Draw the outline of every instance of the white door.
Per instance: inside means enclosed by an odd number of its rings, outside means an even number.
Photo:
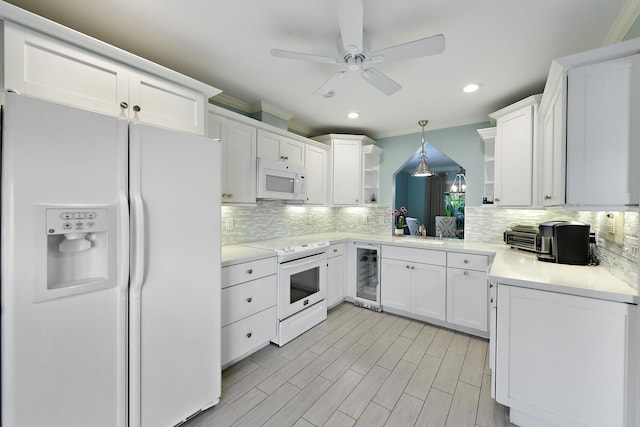
[[[130,426],[154,427],[176,425],[191,415],[216,403],[220,395],[220,334],[221,326],[220,303],[220,204],[218,195],[220,191],[220,143],[209,139],[135,123],[130,125],[130,194],[132,209],[132,271],[130,297]]]
[[[485,272],[459,269],[455,268],[447,268],[447,321],[451,323],[472,328],[486,332],[488,331],[488,291],[487,276]]]
[[[306,145],[305,163],[307,170],[306,180],[307,192],[306,204],[318,204],[322,205],[326,204],[327,194],[327,150],[322,148],[317,147],[310,145]]]
[[[362,191],[361,178],[361,154],[360,149],[361,145],[361,141],[341,140],[335,140],[333,146],[333,204],[338,205],[357,205],[361,203],[361,195]]]
[[[7,92],[3,109],[2,148],[2,319],[2,426],[26,426],[74,427],[94,426],[109,427],[126,425],[126,301],[128,270],[128,227],[126,189],[126,122],[112,117],[45,102]],[[73,229],[89,222],[76,216],[88,208],[106,214],[108,229],[89,249],[64,253],[57,238],[46,225],[47,212],[58,208],[67,216],[73,216]],[[81,270],[92,259],[106,267],[93,278],[92,267]],[[93,245],[101,240],[101,248]]]
[[[411,310],[411,272],[409,263],[403,261],[391,259],[382,259],[381,266],[381,305],[385,308],[389,307],[408,312]]]

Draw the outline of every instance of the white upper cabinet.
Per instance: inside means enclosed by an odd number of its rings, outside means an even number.
[[[639,202],[639,188],[640,174],[637,166],[640,159],[640,59],[640,39],[632,39],[624,42],[609,45],[554,60],[551,65],[540,107],[540,116],[542,140],[541,187],[540,195],[544,206],[563,205],[567,208],[585,210],[623,210],[630,206],[637,206]]]
[[[60,26],[56,27],[57,33],[50,36],[24,28],[11,22],[4,22],[4,87],[31,96],[110,115],[117,116],[195,134],[205,134],[206,99],[221,91],[118,50],[116,54],[124,61],[130,58],[135,66],[108,57],[115,48],[74,32],[67,37],[96,48],[95,52],[61,40],[70,30]],[[145,66],[150,69],[159,71],[158,75],[143,71]]]
[[[330,145],[329,188],[331,204],[338,206],[356,206],[375,203],[379,200],[379,160],[382,150],[374,145],[375,141],[363,135],[330,134],[312,138],[315,140]]]
[[[289,137],[285,136],[262,129],[258,129],[257,140],[257,157],[277,161],[282,161],[286,163],[305,166],[305,143],[293,139]]]
[[[537,147],[537,109],[541,95],[534,95],[490,115],[491,118],[496,120],[495,154],[495,177],[494,189],[495,193],[494,202],[500,206],[530,206],[534,204],[534,192],[537,188],[537,174],[534,167],[537,163],[537,157],[534,147]]]
[[[566,92],[566,84],[565,80],[559,80],[544,93],[540,106],[540,118],[542,146],[542,161],[541,170],[542,192],[541,199],[544,206],[565,205],[566,146],[565,106]]]
[[[307,171],[306,179],[307,193],[305,204],[325,205],[327,203],[328,169],[328,149],[321,147],[317,147],[306,143],[305,152],[305,160]]]
[[[568,77],[567,120],[567,204],[575,206],[589,205],[620,206],[637,205],[639,177],[638,166],[640,143],[640,54],[634,55],[569,69]]]
[[[256,202],[256,128],[252,126],[223,117],[209,111],[208,116],[208,137],[221,140],[222,146],[222,174],[221,186],[223,203],[248,203],[252,204]]]

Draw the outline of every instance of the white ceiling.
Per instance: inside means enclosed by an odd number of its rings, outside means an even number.
[[[9,2],[219,88],[228,102],[230,96],[236,107],[246,108],[261,101],[291,114],[290,126],[310,135],[326,133],[364,133],[374,138],[419,132],[418,119],[429,119],[428,130],[489,120],[488,114],[528,95],[541,92],[552,59],[620,40],[628,28],[629,15],[637,16],[638,0],[396,0],[364,0],[364,26],[372,51],[441,33],[446,36],[446,51],[440,55],[376,66],[404,87],[391,97],[383,95],[354,73],[349,75],[336,86],[334,99],[325,99],[312,93],[324,82],[343,67],[270,57],[270,48],[277,48],[335,57],[339,30],[335,0],[162,0],[10,0]],[[484,85],[479,92],[469,95],[461,92],[461,87],[468,82],[480,82]],[[345,117],[348,111],[359,111],[362,117],[354,121]]]

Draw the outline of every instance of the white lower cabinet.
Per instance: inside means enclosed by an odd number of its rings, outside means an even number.
[[[488,257],[484,255],[480,255],[448,252],[447,257],[447,322],[464,327],[475,329],[488,334],[488,279],[487,275]]]
[[[327,252],[327,297],[326,295],[327,308],[331,308],[344,301],[345,295],[345,287],[346,267],[345,256],[346,247],[345,243],[339,243],[335,244],[332,244]]]
[[[261,260],[246,262],[222,268],[222,292],[221,296],[222,318],[222,365],[225,367],[239,360],[269,343],[276,334],[277,318],[277,266],[275,257]]]
[[[633,305],[499,284],[497,299],[496,355],[496,401],[510,407],[511,422],[520,426],[634,426],[634,411],[638,401],[633,398],[633,381],[628,380],[635,374],[637,356],[635,346],[626,344],[634,341],[637,331],[637,307]]]
[[[446,252],[390,246],[383,246],[382,251],[381,274],[381,302],[383,310],[394,309],[407,313],[439,320],[445,320],[446,276]]]

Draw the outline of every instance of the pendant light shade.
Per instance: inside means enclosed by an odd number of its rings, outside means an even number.
[[[417,165],[416,169],[412,175],[415,177],[425,177],[432,176],[433,172],[429,168],[426,162],[426,155],[424,147],[425,147],[424,129],[428,122],[428,120],[421,120],[417,123],[422,127],[422,135],[421,140],[422,144],[422,148],[418,165]]]
[[[460,167],[458,172],[454,178],[450,189],[450,193],[466,193],[466,177],[463,169]]]

